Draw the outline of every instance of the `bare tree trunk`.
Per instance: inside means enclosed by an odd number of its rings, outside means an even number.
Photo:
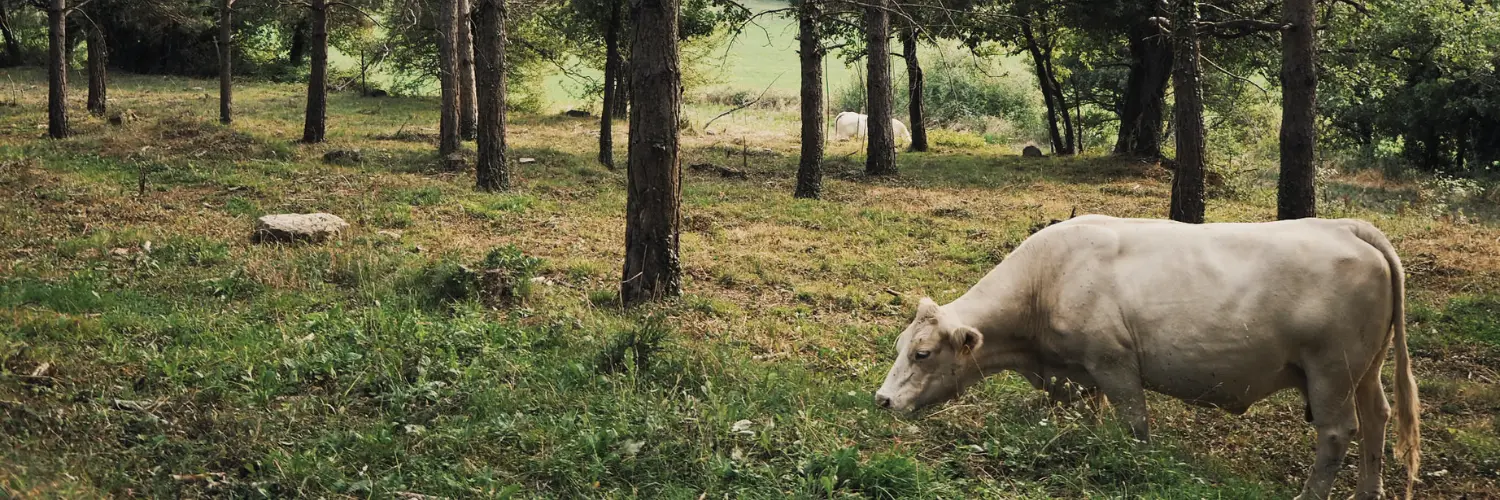
[[[1161,154],[1162,128],[1166,88],[1172,74],[1173,54],[1168,39],[1156,23],[1148,20],[1142,20],[1132,27],[1129,36],[1129,42],[1132,58],[1123,103],[1120,112],[1120,124],[1114,153],[1145,158],[1159,158]]]
[[[310,7],[311,26],[310,31],[312,57],[304,131],[302,142],[310,144],[320,143],[324,141],[326,134],[328,47],[327,15],[328,5],[327,0],[311,0]]]
[[[232,124],[233,110],[232,60],[233,54],[233,35],[232,16],[234,0],[222,0],[220,11],[218,48],[220,63],[220,123],[227,125]]]
[[[1315,126],[1316,109],[1315,36],[1314,2],[1310,0],[1285,0],[1284,4],[1284,21],[1291,27],[1283,32],[1283,64],[1281,75],[1283,94],[1283,114],[1280,135],[1280,176],[1278,184],[1278,219],[1294,219],[1316,216],[1314,149],[1316,141]]]
[[[817,20],[821,16],[819,0],[803,0],[798,10],[799,32],[799,57],[802,74],[800,94],[801,128],[801,148],[795,197],[817,199],[821,194],[822,167],[826,121],[823,87],[823,59],[825,50],[822,46],[822,35]]]
[[[616,73],[615,90],[615,108],[613,112],[614,119],[628,119],[630,106],[632,102],[631,91],[631,80],[633,73],[631,66],[631,60],[627,51],[622,51],[622,56],[618,58],[618,69]]]
[[[1047,70],[1047,66],[1044,55],[1032,29],[1030,19],[1021,23],[1023,35],[1026,42],[1026,48],[1032,57],[1040,88],[1043,94],[1047,112],[1050,139],[1052,144],[1052,149],[1055,154],[1070,154],[1060,132],[1058,121],[1058,104],[1051,89],[1052,80]]]
[[[55,139],[64,138],[70,134],[67,111],[67,72],[66,41],[66,18],[68,13],[65,0],[50,0],[48,11],[49,27],[49,98],[48,112],[49,116],[48,126],[49,136]]]
[[[908,81],[910,131],[912,136],[910,147],[910,151],[924,152],[929,150],[925,120],[924,104],[925,78],[918,57],[919,40],[916,26],[908,26],[903,32],[903,55],[906,62]]]
[[[619,39],[621,23],[620,14],[620,1],[613,0],[605,38],[606,54],[604,77],[603,102],[601,108],[598,161],[612,171],[615,167],[613,156],[613,135],[612,128],[616,103],[618,99],[615,82],[619,79],[620,67]]]
[[[1072,155],[1077,151],[1077,143],[1069,106],[1062,89],[1061,83],[1058,79],[1052,63],[1053,57],[1053,50],[1050,43],[1043,49],[1046,77],[1063,123],[1064,139],[1064,150],[1062,154]]]
[[[19,42],[11,25],[9,13],[4,2],[0,2],[0,36],[3,36],[3,40],[5,44],[5,48],[3,60],[0,60],[0,67],[12,67],[21,64],[21,48]]]
[[[1204,222],[1205,208],[1204,166],[1206,153],[1201,80],[1200,51],[1196,26],[1199,16],[1197,0],[1175,0],[1174,33],[1176,60],[1173,78],[1175,102],[1176,138],[1177,159],[1173,177],[1170,218],[1179,222],[1200,223]]]
[[[679,0],[634,0],[634,41],[631,46],[632,81],[628,167],[625,262],[620,294],[623,305],[630,306],[661,298],[681,295],[679,241],[681,214],[681,196],[678,122],[680,117],[681,79],[678,45]]]
[[[307,43],[309,26],[311,22],[309,16],[301,19],[293,26],[291,43],[289,48],[288,61],[292,67],[300,67],[305,56]]]
[[[104,34],[101,27],[95,25],[89,30],[87,43],[88,59],[87,63],[88,67],[89,83],[87,101],[87,109],[95,116],[104,116],[107,112],[107,78],[108,50]]]
[[[478,63],[476,68],[478,111],[478,131],[477,142],[478,158],[476,167],[477,189],[484,191],[509,190],[512,186],[506,147],[505,102],[506,98],[505,61],[506,37],[504,19],[505,15],[504,0],[477,0],[477,7],[474,17],[475,40],[478,51]]]
[[[471,0],[457,0],[456,32],[458,63],[459,99],[459,128],[463,140],[472,140],[476,139],[478,114],[476,101],[475,62],[475,43],[470,16],[472,10]]]
[[[890,76],[890,61],[889,0],[876,0],[864,9],[867,50],[867,98],[869,109],[867,121],[867,154],[865,171],[867,175],[896,175],[894,134],[891,122],[893,115],[893,93]]]
[[[452,168],[452,164],[446,161],[447,157],[461,148],[458,76],[457,33],[457,5],[459,0],[439,0],[440,11],[438,20],[441,94],[439,154],[445,157],[445,164]]]

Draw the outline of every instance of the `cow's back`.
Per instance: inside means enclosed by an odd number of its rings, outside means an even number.
[[[1027,258],[1049,260],[1037,263],[1039,294],[1056,331],[1048,348],[1062,350],[1061,356],[1082,359],[1102,346],[1125,345],[1139,354],[1146,384],[1163,393],[1234,409],[1297,382],[1299,370],[1337,350],[1361,353],[1382,346],[1391,316],[1390,273],[1382,253],[1355,234],[1354,227],[1363,221],[1306,219],[1271,223],[1194,225],[1168,221],[1085,216],[1041,230],[1016,251]]]

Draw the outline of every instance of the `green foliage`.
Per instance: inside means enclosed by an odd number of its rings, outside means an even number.
[[[954,64],[935,64],[925,69],[924,104],[929,126],[991,132],[1008,136],[1013,140],[1023,140],[1041,136],[1043,127],[1039,92],[1012,78],[997,78],[972,65],[958,63]],[[839,110],[864,111],[866,90],[859,79],[845,83],[832,99]],[[896,117],[906,123],[905,111],[909,105],[908,81],[898,77],[895,82],[894,98]]]
[[[1369,3],[1364,13],[1340,11],[1318,43],[1332,47],[1347,47],[1320,58],[1319,109],[1331,119],[1327,143],[1359,148],[1371,155],[1386,149],[1398,149],[1403,160],[1423,169],[1456,172],[1488,172],[1500,166],[1500,83],[1500,70],[1495,67],[1495,55],[1500,52],[1500,7],[1493,3],[1449,0],[1422,2],[1382,0]]]
[[[415,280],[422,291],[423,302],[430,308],[441,306],[454,309],[464,302],[477,301],[492,307],[514,306],[532,295],[532,280],[544,264],[544,260],[526,255],[512,244],[490,250],[484,259],[472,266],[462,264],[452,258],[440,259],[427,265]]]

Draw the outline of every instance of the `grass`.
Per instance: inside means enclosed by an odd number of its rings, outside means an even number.
[[[1077,212],[1156,217],[1166,212],[1168,177],[1156,167],[1098,158],[1021,159],[1011,147],[953,135],[929,153],[902,153],[898,178],[866,179],[856,144],[831,142],[824,201],[792,200],[797,141],[791,114],[751,110],[684,136],[684,163],[713,162],[748,168],[748,181],[688,174],[684,181],[684,297],[635,311],[617,309],[625,177],[593,165],[589,120],[516,115],[508,139],[514,155],[538,160],[518,167],[515,193],[476,193],[470,176],[436,170],[433,100],[331,96],[329,145],[301,146],[297,85],[240,84],[234,130],[216,125],[216,103],[189,89],[207,82],[121,75],[113,81],[114,107],[135,109],[141,121],[115,128],[74,109],[77,137],[42,140],[44,93],[30,90],[0,121],[0,487],[8,496],[389,497],[404,492],[453,497],[723,497],[1258,498],[1291,496],[1313,459],[1298,397],[1282,394],[1237,417],[1152,397],[1155,444],[1137,449],[1110,417],[1097,425],[1077,408],[1056,408],[1015,376],[997,376],[929,419],[903,421],[875,409],[868,398],[888,367],[892,342],[920,296],[952,300],[1020,242],[1035,223]],[[1500,406],[1495,298],[1500,292],[1500,229],[1491,221],[1456,221],[1425,210],[1384,211],[1385,203],[1324,202],[1328,215],[1367,217],[1390,234],[1408,262],[1413,304],[1410,330],[1425,405],[1423,498],[1487,497],[1500,488],[1495,415]],[[261,246],[247,240],[255,216],[289,211],[328,211],[354,224],[342,239],[322,245]],[[531,285],[514,301],[499,306],[444,285],[482,268],[493,249]],[[1267,220],[1275,216],[1271,184],[1256,181],[1234,198],[1209,201],[1212,220]],[[324,165],[324,151],[360,148],[367,160],[356,166]],[[7,72],[29,88],[42,88],[40,72]],[[1336,174],[1326,182],[1369,183],[1361,174]],[[138,191],[140,163],[149,163],[144,194]],[[1339,480],[1340,495],[1353,488],[1351,470]],[[1384,473],[1392,489],[1402,472],[1391,465]],[[712,117],[716,110],[689,107],[690,117]]]

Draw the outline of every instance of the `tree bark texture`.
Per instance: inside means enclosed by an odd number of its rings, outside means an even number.
[[[908,26],[903,32],[903,54],[906,64],[908,80],[909,114],[911,138],[910,151],[924,152],[929,150],[925,120],[924,104],[925,80],[918,56],[919,36],[916,26]]]
[[[1287,0],[1283,3],[1285,23],[1291,27],[1283,32],[1283,61],[1280,75],[1283,93],[1282,109],[1283,113],[1280,134],[1280,176],[1278,184],[1278,219],[1294,219],[1316,216],[1314,150],[1315,142],[1316,94],[1314,0]]]
[[[511,176],[507,159],[506,142],[505,102],[506,98],[505,61],[506,37],[504,19],[505,15],[504,0],[478,0],[474,17],[475,40],[478,56],[476,65],[478,113],[476,148],[478,154],[476,167],[477,189],[485,191],[508,190],[511,186]]]
[[[1159,158],[1161,154],[1162,129],[1166,89],[1172,74],[1173,57],[1172,48],[1168,37],[1154,21],[1142,20],[1132,27],[1129,34],[1131,61],[1124,98],[1120,111],[1120,123],[1114,153],[1144,158]]]
[[[799,58],[802,74],[800,93],[801,131],[801,145],[795,197],[815,199],[821,197],[822,166],[824,151],[824,136],[826,132],[826,118],[823,89],[823,61],[825,50],[822,45],[822,35],[817,21],[821,15],[819,0],[803,0],[798,9],[799,35]]]
[[[869,110],[867,121],[867,154],[865,171],[867,175],[896,175],[894,134],[891,122],[893,115],[893,93],[890,75],[890,61],[889,0],[874,0],[864,11],[867,51],[867,103]]]
[[[59,139],[67,137],[70,131],[67,110],[67,88],[66,25],[67,9],[65,0],[51,0],[48,7],[49,33],[49,74],[48,127],[49,137]]]
[[[440,9],[438,21],[438,47],[440,59],[440,84],[441,88],[440,115],[439,154],[445,157],[458,151],[461,145],[460,126],[459,93],[457,27],[457,9],[459,0],[440,0],[439,5]]]
[[[233,34],[232,17],[234,0],[221,0],[220,11],[218,48],[220,67],[219,79],[220,86],[219,107],[221,124],[230,125],[233,119],[233,93],[232,76]]]
[[[328,4],[327,0],[310,0],[310,39],[312,60],[309,80],[308,95],[305,116],[304,134],[302,142],[310,144],[320,143],[324,141],[326,134],[328,46],[328,37],[327,22]]]
[[[1175,101],[1176,141],[1177,159],[1173,176],[1170,218],[1179,222],[1200,223],[1204,222],[1205,208],[1204,164],[1205,160],[1205,134],[1203,120],[1200,53],[1196,24],[1199,17],[1197,0],[1175,0],[1174,36],[1176,59],[1173,80]]]
[[[459,128],[463,140],[472,140],[476,139],[478,114],[476,96],[475,40],[471,22],[472,0],[456,0],[457,4],[456,25],[458,66],[459,96]]]
[[[651,300],[680,295],[681,290],[679,236],[681,216],[681,172],[679,160],[679,123],[682,88],[678,46],[679,0],[633,0],[634,40],[631,46],[632,87],[627,175],[626,249],[621,290],[621,302],[629,307]]]
[[[1043,94],[1048,116],[1049,136],[1054,154],[1067,155],[1072,154],[1072,133],[1070,125],[1065,137],[1059,126],[1059,116],[1066,118],[1067,114],[1065,103],[1061,101],[1061,94],[1057,89],[1057,83],[1050,70],[1050,49],[1044,50],[1032,26],[1033,20],[1029,20],[1021,22],[1022,32],[1027,50],[1032,57],[1040,88]]]
[[[2,37],[5,44],[4,57],[0,61],[0,67],[13,67],[21,64],[21,50],[20,43],[11,25],[11,20],[6,5],[0,1],[0,37]]]
[[[606,56],[604,75],[603,101],[601,107],[598,161],[607,168],[612,170],[615,168],[613,151],[613,125],[616,102],[619,98],[615,83],[619,78],[621,67],[619,45],[621,22],[620,1],[615,0],[612,5],[605,36]]]
[[[108,77],[107,73],[108,61],[108,49],[104,34],[101,27],[94,25],[89,30],[87,43],[88,59],[87,63],[89,80],[87,100],[87,108],[93,116],[104,116],[107,112],[107,103]]]

